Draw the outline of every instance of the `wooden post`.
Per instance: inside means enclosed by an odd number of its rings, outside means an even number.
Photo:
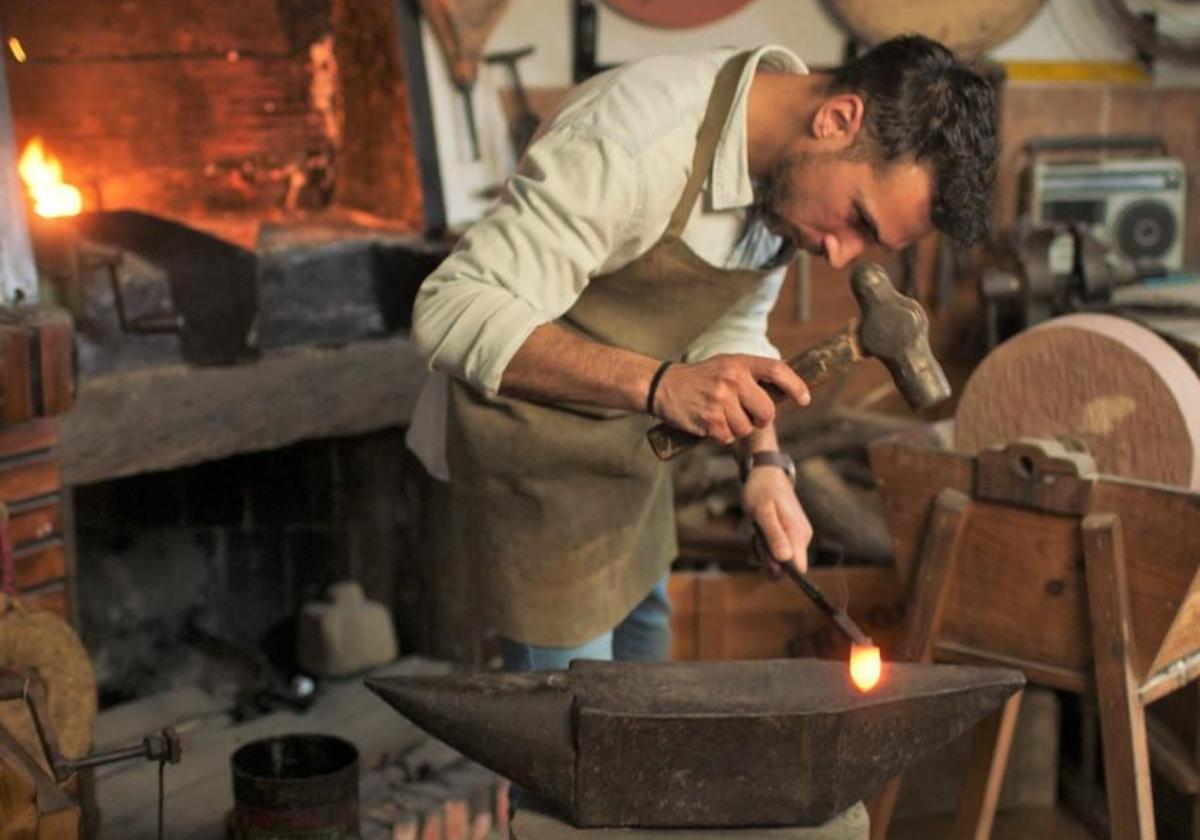
[[[1091,621],[1096,683],[1103,743],[1106,789],[1112,837],[1117,840],[1153,840],[1155,832],[1149,761],[1144,711],[1138,690],[1124,551],[1119,517],[1114,514],[1090,514],[1083,519],[1082,534]]]
[[[959,490],[947,488],[940,492],[935,500],[916,567],[910,596],[905,631],[895,653],[899,661],[926,662],[932,660],[933,647],[944,606],[944,596],[964,534],[970,498]],[[885,840],[902,779],[898,776],[887,783],[869,803],[871,840]]]
[[[986,840],[990,837],[1021,701],[1023,691],[1010,697],[1002,707],[977,725],[970,758],[966,770],[966,776],[952,835],[957,840]]]
[[[1200,840],[1200,793],[1192,793],[1191,820],[1191,833],[1193,840]],[[1200,726],[1198,726],[1193,745],[1193,767],[1200,768]],[[1198,709],[1200,709],[1200,682],[1193,687]]]

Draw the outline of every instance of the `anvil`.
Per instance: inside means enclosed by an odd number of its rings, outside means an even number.
[[[416,725],[539,796],[579,827],[719,827],[823,824],[869,794],[914,761],[948,743],[1023,687],[1022,673],[1007,669],[915,664],[887,664],[878,685],[865,695],[851,684],[845,663],[815,660],[770,660],[762,661],[650,663],[575,661],[568,670],[525,673],[495,672],[367,679],[366,684]]]

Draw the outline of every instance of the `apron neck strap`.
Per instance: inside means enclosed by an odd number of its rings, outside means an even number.
[[[717,74],[705,113],[697,133],[697,143],[693,158],[691,172],[680,199],[673,212],[666,231],[667,235],[680,236],[688,220],[714,160],[717,148],[744,69],[752,53],[747,51],[734,56],[725,63]]]

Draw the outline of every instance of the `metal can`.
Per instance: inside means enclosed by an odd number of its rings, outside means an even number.
[[[252,741],[236,750],[231,759],[235,804],[231,829],[234,840],[267,840],[271,838],[302,838],[306,840],[340,840],[359,837],[358,794],[358,751],[354,745],[339,737],[320,734],[291,734]]]

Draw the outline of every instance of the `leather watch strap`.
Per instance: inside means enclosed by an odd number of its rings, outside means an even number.
[[[794,461],[788,454],[773,450],[766,450],[752,453],[744,457],[739,464],[739,474],[743,483],[748,478],[750,471],[757,467],[764,466],[774,466],[783,469],[794,484],[796,477],[796,469]]]

